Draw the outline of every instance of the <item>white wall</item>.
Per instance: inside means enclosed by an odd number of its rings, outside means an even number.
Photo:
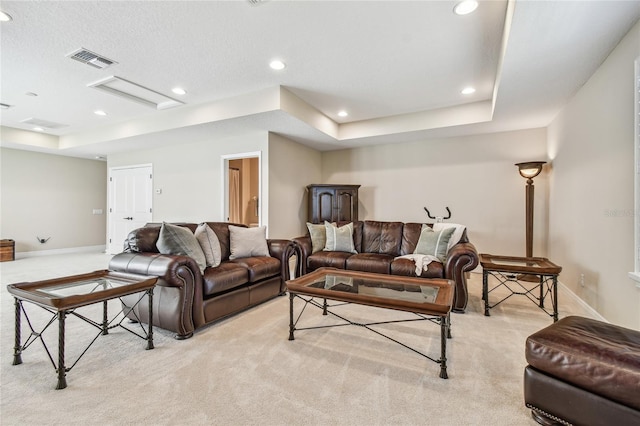
[[[0,148],[0,235],[2,239],[14,239],[16,252],[26,252],[98,246],[104,246],[106,241],[107,166],[105,162],[5,148]],[[103,209],[103,215],[93,215],[93,209]],[[51,239],[42,245],[36,237]]]
[[[640,56],[640,23],[637,23],[596,72],[559,114],[548,128],[549,152],[553,162],[553,175],[550,185],[550,203],[549,256],[563,267],[561,281],[569,287],[611,322],[640,329],[640,293],[627,274],[634,269],[634,215],[615,213],[634,211],[634,60]],[[584,274],[585,287],[580,286],[580,274]]]
[[[271,231],[270,235],[274,238],[292,238],[306,233],[307,208],[307,201],[306,186],[313,183],[321,183],[321,156],[320,152],[297,143],[275,134],[269,134],[270,174],[269,178],[270,186],[270,203]]]
[[[436,139],[419,142],[367,147],[322,153],[322,183],[362,184],[359,194],[359,219],[425,222],[431,222],[422,207],[427,207],[433,216],[444,216],[448,206],[453,214],[449,222],[466,224],[470,239],[480,252],[510,255],[525,255],[525,179],[519,176],[515,163],[524,161],[547,160],[545,129],[528,130],[443,139]],[[547,171],[535,178],[534,256],[545,255],[547,220]]]
[[[140,151],[109,155],[108,166],[113,167],[151,163],[153,167],[153,181],[154,189],[162,189],[162,194],[153,194],[153,221],[182,221],[191,222],[214,221],[227,221],[223,216],[223,204],[222,155],[262,151],[262,196],[265,201],[262,206],[263,223],[268,224],[269,163],[268,158],[268,140],[266,132],[258,132],[217,140],[189,141],[179,141],[175,145]]]

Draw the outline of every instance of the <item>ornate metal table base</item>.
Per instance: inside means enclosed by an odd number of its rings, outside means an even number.
[[[294,333],[295,331],[337,327],[350,325],[354,325],[362,327],[398,344],[440,365],[440,372],[439,377],[443,379],[448,379],[447,368],[446,347],[447,339],[451,338],[450,313],[443,316],[429,316],[413,312],[418,318],[410,319],[364,323],[354,322],[328,309],[327,299],[325,297],[322,304],[318,303],[313,297],[306,298],[293,292],[289,292],[290,304],[290,316],[289,335],[288,340],[295,340]],[[377,325],[407,322],[413,321],[430,321],[440,325],[441,350],[440,359],[433,358],[371,327]],[[345,322],[344,323],[301,328],[297,328],[296,326],[308,304],[323,310],[323,315],[331,315]],[[294,321],[294,300],[296,297],[304,301],[304,305]],[[348,303],[340,303],[332,306],[344,305]]]
[[[544,275],[539,275],[539,282],[529,289],[524,285],[522,280],[516,275],[499,272],[495,272],[483,271],[483,289],[484,311],[484,316],[490,316],[489,309],[493,308],[514,295],[524,295],[546,313],[553,318],[555,323],[558,319],[557,298],[557,275],[550,276]],[[488,295],[493,291],[503,286],[511,292],[499,301],[491,305],[489,304]],[[498,284],[489,290],[488,285],[488,278],[489,274],[498,280]],[[550,312],[545,306],[545,299],[551,296],[552,308]],[[539,295],[534,294],[535,290],[539,290]]]
[[[483,270],[482,299],[484,303],[484,316],[490,316],[489,310],[514,295],[521,295],[525,296],[534,303],[549,316],[553,317],[555,323],[558,319],[558,304],[557,291],[558,275],[562,268],[554,264],[545,258],[526,258],[510,256],[498,256],[486,254],[480,254],[480,260]],[[491,306],[489,302],[489,294],[502,286],[509,290],[509,294]],[[489,289],[488,276],[494,276],[499,283]],[[551,297],[552,311],[548,310],[545,306],[546,297]]]
[[[79,313],[75,309],[58,311],[39,305],[35,305],[51,313],[52,317],[40,331],[36,331],[23,304],[25,302],[15,297],[15,340],[13,365],[17,365],[22,363],[21,353],[37,340],[40,340],[58,376],[57,389],[63,389],[67,387],[66,378],[66,373],[72,369],[100,336],[108,335],[109,330],[118,327],[122,328],[147,341],[146,350],[154,349],[153,338],[152,310],[153,296],[153,287],[142,293],[135,305],[127,309],[123,308],[109,321],[107,314],[107,301],[102,302],[104,307],[102,322],[97,322]],[[72,315],[99,329],[99,331],[69,368],[65,362],[65,331],[66,319],[68,315]],[[144,330],[144,324],[138,319],[138,324],[142,331],[142,335],[122,324],[130,312],[134,315],[133,308],[148,295],[149,309],[149,319],[148,329]],[[45,330],[55,323],[57,318],[58,324],[58,362],[56,363],[43,337]],[[23,344],[21,340],[21,319],[22,314],[32,332]],[[114,322],[119,318],[118,323]]]
[[[42,281],[11,284],[6,287],[14,297],[15,313],[15,341],[13,359],[13,365],[22,364],[22,353],[37,340],[41,342],[58,376],[57,389],[63,389],[67,386],[66,373],[72,369],[100,336],[108,335],[111,329],[120,327],[147,341],[147,349],[153,349],[153,290],[158,277],[119,273],[104,270],[85,274]],[[69,367],[65,362],[65,345],[66,321],[69,314],[100,330]],[[50,313],[51,317],[40,330],[36,329],[25,307],[25,301]],[[56,363],[43,336],[44,332],[57,321],[58,325],[58,359]],[[101,321],[95,321],[76,311],[82,307],[103,303],[102,316]],[[147,330],[133,310],[146,296],[148,297],[148,309],[149,321]],[[136,318],[142,334],[122,325],[124,321],[131,312]],[[110,321],[108,318],[108,302],[118,300],[122,308]],[[124,305],[121,297],[139,293],[139,298],[133,306]],[[22,324],[21,320],[23,315],[30,330],[29,336],[22,342]]]

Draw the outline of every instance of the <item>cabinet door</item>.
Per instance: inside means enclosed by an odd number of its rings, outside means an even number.
[[[329,222],[335,221],[334,217],[335,201],[335,190],[319,190],[316,197],[316,210],[314,220],[318,223],[324,223],[325,220]]]
[[[358,215],[357,212],[357,192],[349,189],[336,189],[335,198],[334,221],[352,221],[357,220]]]

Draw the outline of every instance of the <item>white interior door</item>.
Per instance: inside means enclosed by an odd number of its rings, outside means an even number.
[[[122,252],[123,244],[131,230],[141,227],[152,220],[152,202],[153,198],[152,165],[144,165],[125,168],[115,168],[110,170],[109,183],[109,234],[108,239],[109,253],[114,254]]]

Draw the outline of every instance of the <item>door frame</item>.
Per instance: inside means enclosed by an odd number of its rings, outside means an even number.
[[[154,199],[153,194],[153,163],[146,163],[142,164],[108,167],[107,186],[108,184],[107,197],[107,212],[106,247],[106,251],[109,252],[111,247],[110,236],[112,225],[113,215],[111,211],[112,207],[112,179],[112,171],[148,167],[151,169],[151,192],[150,196],[151,202],[151,207],[152,221],[153,219],[153,203]]]
[[[222,208],[222,217],[224,222],[228,221],[229,213],[229,161],[234,160],[248,158],[258,158],[258,212],[259,226],[264,225],[263,214],[263,205],[264,205],[262,193],[262,150],[242,153],[221,155],[221,170],[222,176],[221,180],[222,184],[222,200],[221,204]]]

